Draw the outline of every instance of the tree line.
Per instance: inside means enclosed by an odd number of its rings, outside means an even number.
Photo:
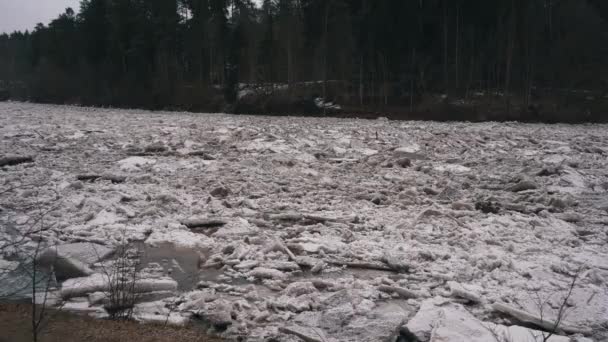
[[[47,25],[39,24],[31,31],[0,35],[0,80],[11,89],[11,96],[45,102],[134,107],[209,110],[235,109],[242,100],[244,85],[277,89],[287,110],[317,98],[335,101],[351,111],[382,111],[419,112],[446,111],[445,105],[472,104],[484,110],[517,115],[538,115],[539,110],[555,113],[570,107],[569,115],[597,116],[603,105],[608,71],[608,3],[602,0],[265,0],[260,4],[247,0],[82,0],[78,13],[69,8]]]

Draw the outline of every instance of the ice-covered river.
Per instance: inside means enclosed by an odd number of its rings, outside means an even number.
[[[251,341],[299,341],[395,341],[412,333],[425,341],[483,341],[506,332],[522,341],[536,334],[521,326],[549,329],[563,307],[567,309],[558,333],[601,340],[608,338],[608,125],[555,125],[504,123],[448,123],[318,118],[243,116],[86,108],[0,102],[0,156],[32,156],[34,161],[0,167],[0,245],[19,241],[18,245],[0,249],[0,267],[8,270],[38,247],[41,253],[56,249],[63,264],[55,265],[62,278],[56,292],[64,308],[103,316],[105,287],[102,270],[116,247],[127,243],[143,250],[138,288],[141,298],[134,311],[136,319],[182,324],[191,320],[201,320],[219,335]],[[574,280],[573,292],[563,303]],[[566,341],[555,335],[549,341]]]

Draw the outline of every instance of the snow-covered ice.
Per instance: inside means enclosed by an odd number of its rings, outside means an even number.
[[[608,126],[486,123],[395,122],[386,120],[244,116],[87,108],[0,102],[0,155],[34,156],[34,162],[0,168],[0,220],[3,243],[19,241],[21,249],[2,249],[0,265],[12,265],[16,254],[29,252],[41,240],[46,247],[76,243],[92,243],[113,248],[125,242],[161,249],[169,242],[188,256],[169,256],[158,261],[159,275],[149,279],[151,292],[162,290],[162,299],[137,305],[137,319],[161,321],[165,311],[176,325],[188,319],[204,321],[213,332],[232,338],[241,336],[250,341],[296,341],[302,337],[312,341],[393,341],[408,327],[434,341],[462,341],[461,335],[471,331],[488,334],[487,327],[514,335],[530,335],[516,318],[495,309],[497,302],[552,321],[576,273],[578,277],[563,320],[597,342],[608,338]],[[90,303],[68,302],[67,308],[99,313],[95,292],[104,291],[104,278],[97,272],[85,278],[67,279],[61,290],[65,297],[89,295]],[[192,292],[178,292],[176,283],[166,277],[186,272],[194,279]],[[29,231],[40,206],[48,210],[43,223],[49,228],[20,240]]]

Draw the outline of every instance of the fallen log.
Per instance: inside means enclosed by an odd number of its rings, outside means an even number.
[[[551,332],[561,333],[562,332],[570,334],[581,334],[588,335],[592,333],[592,329],[572,325],[564,321],[557,322],[551,319],[543,318],[539,315],[536,315],[513,307],[503,303],[496,303],[491,306],[493,310],[510,316],[521,322],[533,324],[534,325]]]
[[[110,174],[105,174],[100,178],[103,180],[108,180],[112,182],[113,183],[123,183],[125,182],[127,177],[125,176],[116,175]]]
[[[91,182],[96,180],[102,177],[100,176],[102,175],[96,175],[88,174],[86,175],[77,175],[77,180],[84,181],[91,181]]]
[[[410,290],[405,288],[394,286],[382,285],[378,287],[379,291],[387,293],[396,293],[401,297],[405,299],[411,299],[418,298],[418,294],[417,294]]]
[[[282,213],[278,214],[269,214],[267,218],[273,221],[299,221],[303,219],[303,215],[298,213]]]
[[[461,298],[474,303],[482,303],[482,298],[478,294],[468,290],[464,288],[462,284],[452,281],[448,281],[448,285],[451,291],[451,296],[454,297]]]
[[[326,266],[327,265],[324,261],[320,260],[311,268],[311,273],[316,274],[320,273]]]
[[[13,166],[25,163],[30,163],[34,161],[33,157],[29,156],[8,156],[0,158],[0,167],[7,166]]]
[[[351,222],[355,219],[352,217],[330,217],[313,214],[293,212],[286,212],[288,213],[271,214],[267,214],[267,218],[272,221],[291,221],[295,222],[300,221],[309,221],[318,223],[333,222],[341,222],[345,223],[347,222]]]
[[[187,219],[182,221],[181,223],[190,229],[201,228],[216,228],[221,227],[227,224],[226,220],[215,218],[211,219],[207,218],[193,218]]]
[[[186,154],[189,156],[193,156],[202,157],[203,160],[212,161],[210,160],[215,160],[217,159],[204,151],[193,151]]]
[[[313,279],[310,281],[314,284],[312,285],[319,290],[324,290],[330,288],[336,288],[334,287],[339,286],[332,282],[322,279]]]
[[[366,269],[371,270],[375,270],[391,272],[398,273],[397,271],[385,265],[381,264],[374,263],[368,262],[354,262],[348,261],[330,260],[326,263],[336,266],[345,266],[349,268]]]
[[[303,328],[294,326],[292,327],[279,327],[279,331],[285,334],[292,335],[297,337],[306,342],[325,342],[326,340],[321,331],[313,330],[309,328]]]
[[[514,192],[520,192],[529,190],[533,190],[538,188],[537,184],[531,181],[522,181],[512,186],[506,188],[507,191]]]
[[[279,237],[275,237],[275,241],[278,246],[288,255],[290,260],[295,261],[296,261],[296,257],[293,253],[284,243]]]
[[[99,175],[95,174],[84,174],[82,175],[77,175],[77,179],[81,181],[84,181],[93,182],[99,179],[102,180],[106,180],[110,181],[115,184],[120,183],[124,183],[126,180],[126,176],[124,176],[108,174]]]
[[[339,163],[337,164],[344,163],[355,163],[359,162],[359,159],[340,158],[327,158],[326,160],[331,163]]]

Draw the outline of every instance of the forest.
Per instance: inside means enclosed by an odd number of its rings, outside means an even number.
[[[560,121],[606,121],[608,63],[608,2],[600,0],[265,0],[259,3],[249,0],[82,0],[78,11],[68,8],[48,25],[39,24],[31,31],[0,34],[0,97],[36,102],[137,108],[264,114],[379,116],[410,119]]]

